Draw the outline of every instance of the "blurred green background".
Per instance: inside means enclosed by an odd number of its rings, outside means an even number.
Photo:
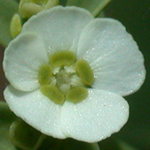
[[[102,143],[104,143],[114,138],[120,138],[126,141],[134,147],[140,150],[150,150],[150,74],[149,76],[150,70],[150,66],[149,68],[150,62],[150,0],[112,0],[112,1],[104,10],[106,17],[109,17],[117,19],[123,23],[126,27],[128,32],[132,34],[135,40],[138,43],[139,47],[143,54],[145,58],[145,64],[147,72],[147,76],[144,84],[141,89],[137,92],[125,98],[128,102],[130,106],[130,117],[128,123],[122,128],[120,132],[115,134],[110,138],[101,142]],[[3,74],[2,67],[1,65],[0,68],[0,88],[0,97],[2,101],[3,99],[3,91],[7,84],[7,82]],[[0,59],[2,65],[2,60],[4,48],[1,45],[0,58]]]
[[[128,32],[131,33],[137,43],[138,43],[139,47],[143,54],[145,59],[145,64],[147,72],[147,74],[145,82],[141,89],[137,92],[125,98],[128,102],[130,106],[130,117],[128,122],[116,136],[121,137],[136,147],[142,150],[150,150],[150,74],[149,76],[150,70],[150,0],[112,0],[112,1],[105,9],[106,16],[109,17],[117,19],[122,22],[127,29]]]

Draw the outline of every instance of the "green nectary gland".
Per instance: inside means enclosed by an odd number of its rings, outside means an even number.
[[[38,72],[38,82],[40,83],[41,87],[40,89],[43,94],[51,100],[57,104],[58,104],[62,105],[65,101],[66,100],[70,102],[76,103],[80,102],[85,99],[88,95],[87,87],[91,86],[93,84],[94,80],[94,76],[93,71],[88,63],[83,59],[81,59],[77,60],[76,56],[73,52],[69,51],[61,51],[53,54],[49,57],[49,64],[45,64],[41,66]]]

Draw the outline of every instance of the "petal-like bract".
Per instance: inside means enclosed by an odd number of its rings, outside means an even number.
[[[32,92],[22,92],[17,90],[11,86],[9,86],[5,89],[4,93],[6,101],[8,104],[11,110],[19,117],[20,117],[29,124],[38,130],[45,134],[50,135],[57,138],[65,138],[65,137],[62,132],[61,127],[61,117],[60,119],[62,107],[63,106],[57,105],[44,96],[43,95],[40,90],[36,90]]]
[[[93,21],[93,17],[90,13],[83,9],[78,9],[75,7],[68,7],[67,9],[60,6],[58,6],[47,11],[43,12],[36,16],[31,18],[29,22],[26,23],[23,29],[23,32],[27,32],[29,31],[37,33],[37,34],[43,38],[46,50],[51,54],[51,53],[62,50],[69,50],[76,51],[78,44],[79,37],[82,30],[92,19]]]
[[[92,68],[95,74],[95,82],[92,88],[100,89],[112,92],[119,94],[123,96],[128,95],[134,92],[139,89],[145,78],[145,69],[143,64],[144,60],[143,56],[140,51],[136,43],[130,34],[126,32],[124,27],[119,21],[112,19],[96,19],[88,24],[82,32],[80,39],[78,51],[77,53],[79,58],[83,58],[88,61]]]
[[[43,44],[42,40],[34,33],[23,33],[25,34],[20,34],[17,38],[12,41],[6,49],[5,51],[3,65],[5,74],[11,85],[12,85],[17,89],[23,91],[31,91],[38,88],[39,86],[38,80],[38,76],[37,72],[40,67],[43,63],[48,63],[48,57]]]
[[[129,109],[128,106],[127,102],[120,96],[116,94],[109,92],[101,90],[96,90],[92,89],[94,90],[89,90],[89,96],[83,101],[75,105],[73,103],[67,102],[64,105],[62,112],[61,118],[62,123],[63,131],[66,136],[74,138],[78,140],[89,142],[92,142],[99,141],[108,137],[113,133],[119,131],[121,128],[126,122],[128,118]]]

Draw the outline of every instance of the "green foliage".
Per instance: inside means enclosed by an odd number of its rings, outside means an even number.
[[[12,0],[0,0],[0,44],[4,45],[2,46],[7,46],[8,44],[11,40],[10,33],[9,34],[10,30],[10,22],[12,18],[12,17],[18,10],[18,3],[16,1]]]
[[[39,137],[40,137],[41,133],[30,126],[23,121],[19,119],[19,120],[16,121],[12,123],[9,133],[9,136],[11,141],[14,145],[23,149],[24,150],[33,150],[34,147],[38,141]]]
[[[112,0],[68,0],[67,3],[67,5],[72,5],[84,8],[90,11],[94,16],[98,15],[101,10],[102,12],[102,9]]]
[[[10,126],[15,119],[17,118],[9,109],[6,103],[4,102],[0,102],[0,150],[17,150],[17,148],[10,142],[9,137],[9,130]]]

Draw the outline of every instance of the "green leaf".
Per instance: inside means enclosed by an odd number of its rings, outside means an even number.
[[[15,119],[17,118],[9,109],[6,103],[4,102],[0,102],[0,150],[17,150],[17,148],[10,142],[9,137],[9,130],[10,126]]]
[[[71,5],[80,7],[84,8],[88,10],[95,16],[101,11],[102,11],[102,9],[112,0],[68,0],[67,5]]]
[[[10,135],[9,136],[12,143],[16,146],[24,150],[33,150],[34,147],[37,143],[41,135],[41,133],[30,126],[20,119],[14,122],[13,123],[10,128],[10,132],[9,130]]]
[[[1,44],[6,47],[11,40],[10,33],[9,34],[10,28],[9,30],[10,26],[10,22],[12,17],[18,10],[18,4],[17,2],[13,0],[14,1],[10,0],[0,0],[0,44]]]

